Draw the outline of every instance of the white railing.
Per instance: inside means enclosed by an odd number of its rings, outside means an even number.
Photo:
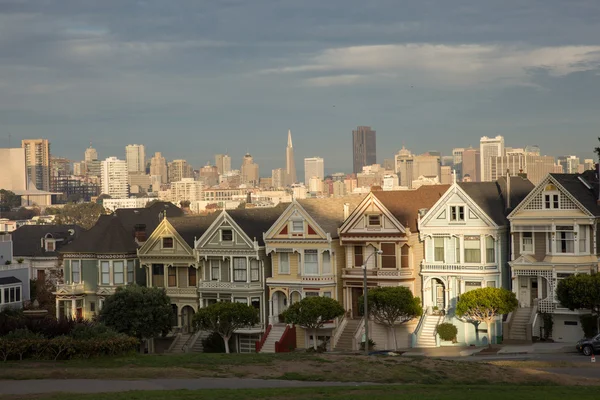
[[[57,287],[57,292],[60,292],[68,294],[80,294],[84,292],[84,284],[82,281],[81,283],[63,284],[58,284]]]
[[[353,335],[353,350],[360,350],[360,345],[362,342],[362,336],[364,328],[365,320],[367,320],[363,317],[359,323]]]
[[[483,270],[498,269],[497,265],[473,265],[451,264],[434,264],[424,263],[420,266],[422,271],[470,271],[468,270],[476,271]]]
[[[305,282],[317,282],[321,283],[326,282],[335,282],[335,278],[332,276],[302,276],[302,281]]]
[[[176,288],[171,287],[166,289],[167,295],[172,296],[197,296],[197,288],[195,287],[181,288],[174,287]]]
[[[251,289],[262,288],[263,286],[261,282],[253,282],[249,283],[243,282],[227,282],[209,281],[201,282],[197,285],[199,289]]]
[[[348,322],[346,318],[346,317],[345,313],[338,321],[337,327],[334,335],[332,339],[332,347],[334,350]]]

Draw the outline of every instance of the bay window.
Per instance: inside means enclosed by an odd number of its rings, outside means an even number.
[[[176,287],[177,285],[177,271],[176,267],[168,267],[168,286],[171,287]]]
[[[305,250],[304,259],[304,275],[318,275],[319,271],[318,266],[318,250]]]
[[[220,261],[218,260],[210,260],[210,268],[211,275],[210,279],[214,281],[216,281],[220,280]]]
[[[127,263],[127,283],[130,284],[134,283],[134,277],[135,279],[134,272],[134,267],[135,265],[134,260],[128,260]]]
[[[110,265],[108,261],[101,261],[101,284],[104,285],[109,285],[110,283]]]
[[[250,261],[250,265],[251,281],[254,282],[259,281],[260,272],[259,269],[259,261],[257,260],[252,260]]]
[[[587,253],[588,230],[588,226],[579,226],[579,233],[578,237],[579,245],[579,253]]]
[[[557,253],[570,254],[574,253],[575,243],[575,237],[574,233],[573,226],[556,226],[557,246]]]
[[[290,266],[289,253],[279,253],[279,273],[282,274],[289,274],[290,272]]]
[[[237,282],[246,282],[247,280],[247,269],[246,258],[242,258],[238,257],[233,259],[234,261],[233,265],[234,281]]]
[[[72,278],[71,282],[74,283],[80,283],[81,281],[81,265],[79,260],[72,260],[71,263],[71,278]]]
[[[405,244],[401,248],[401,268],[408,268],[410,267],[409,262],[409,246]]]
[[[361,267],[363,264],[363,247],[361,246],[356,246],[355,244],[354,249],[354,266],[357,267]]]
[[[521,235],[521,253],[525,253],[529,254],[534,252],[533,241],[533,232],[522,232]]]
[[[465,236],[464,241],[465,255],[464,259],[465,263],[481,263],[481,247],[480,236]]]
[[[382,268],[386,268],[395,269],[396,267],[396,247],[395,243],[381,243],[381,249],[383,253],[381,256],[382,264]]]
[[[434,261],[437,262],[445,262],[444,245],[444,238],[442,237],[434,237]]]
[[[120,284],[124,284],[124,262],[122,261],[114,261],[113,264],[113,283],[116,285]]]
[[[197,270],[195,267],[191,266],[188,269],[188,286],[191,287],[196,287],[197,285]]]
[[[456,263],[460,263],[461,261],[461,256],[460,258],[461,253],[460,244],[460,238],[458,237],[454,237],[455,255],[455,261]]]
[[[494,238],[490,236],[486,236],[486,263],[495,263],[495,242]]]

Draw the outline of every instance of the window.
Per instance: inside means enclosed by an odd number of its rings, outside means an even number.
[[[319,271],[318,266],[318,254],[317,250],[305,250],[304,259],[304,275],[318,275]]]
[[[135,276],[134,272],[135,268],[135,264],[134,260],[127,260],[127,283],[130,284],[134,283]]]
[[[582,253],[586,253],[587,251],[587,241],[588,241],[587,237],[588,227],[586,226],[580,226],[579,229],[579,238],[578,236],[579,244],[579,252]]]
[[[220,261],[218,260],[210,260],[211,274],[211,280],[216,281],[220,280]]]
[[[409,246],[407,245],[403,245],[401,248],[401,268],[409,268]]]
[[[368,215],[368,226],[371,227],[377,227],[381,226],[381,215],[377,215]]]
[[[487,281],[486,283],[486,287],[488,287],[495,288],[496,286],[496,282],[494,281]]]
[[[545,194],[544,197],[544,208],[547,209],[559,209],[559,195],[557,194]]]
[[[305,232],[304,231],[304,222],[301,220],[294,220],[296,221],[292,221],[292,232],[301,233]]]
[[[381,243],[381,250],[384,252],[381,256],[382,264],[382,268],[387,268],[396,269],[396,247],[395,243]]]
[[[465,220],[464,207],[465,206],[451,206],[450,209],[450,221],[455,222],[462,222]]]
[[[169,287],[173,287],[177,286],[177,269],[174,267],[168,267],[168,285]]]
[[[461,261],[461,256],[460,258],[461,253],[460,248],[460,238],[458,237],[454,237],[453,240],[454,240],[455,252],[455,261],[456,263],[460,263]]]
[[[246,282],[247,280],[246,258],[234,258],[233,268],[234,276],[234,281],[237,282]]]
[[[279,253],[279,273],[282,274],[289,274],[290,272],[290,268],[289,253]]]
[[[575,238],[574,235],[573,226],[556,226],[556,233],[558,241],[557,246],[557,252],[566,254],[570,253],[574,253]]]
[[[259,261],[257,260],[250,260],[250,264],[251,280],[253,282],[259,281],[260,275],[259,265]]]
[[[329,251],[326,251],[322,253],[323,261],[323,274],[330,274],[332,273],[331,262],[331,255]]]
[[[21,286],[14,286],[16,287],[4,288],[4,298],[3,302],[4,304],[9,303],[13,303],[20,302],[21,300]],[[1,292],[0,293],[0,303],[2,303],[2,299]]]
[[[319,292],[317,291],[307,291],[309,292],[305,292],[305,297],[317,297],[319,296]]]
[[[94,312],[96,311],[95,302],[91,302],[89,303],[90,307],[90,312]]]
[[[191,287],[196,287],[197,283],[197,271],[195,267],[190,266],[188,269],[188,286]]]
[[[354,246],[354,266],[358,267],[363,265],[363,247],[361,246]]]
[[[521,252],[524,253],[532,253],[534,252],[533,241],[533,232],[524,232],[522,233],[521,242]]]
[[[481,282],[467,281],[465,283],[465,292],[481,288]]]
[[[46,250],[50,252],[55,250],[55,245],[54,241],[46,240]]]
[[[233,231],[231,230],[222,230],[221,233],[221,240],[224,242],[229,242],[233,241]]]
[[[260,310],[260,298],[258,297],[254,297],[252,298],[251,299],[251,304],[256,310]]]
[[[108,261],[101,261],[101,284],[104,285],[109,285],[110,283],[110,265]]]
[[[445,262],[444,243],[444,238],[442,237],[434,237],[434,261],[437,262]]]
[[[173,238],[171,237],[166,237],[162,239],[162,248],[167,249],[172,249],[174,246]]]
[[[71,270],[72,278],[72,283],[80,283],[81,281],[81,268],[80,261],[78,260],[75,260],[71,261],[71,266],[72,272]]]
[[[234,298],[234,302],[237,303],[242,303],[247,305],[248,303],[248,299],[246,298]]]
[[[480,236],[465,236],[464,241],[465,252],[464,263],[481,263],[481,249]]]
[[[486,262],[489,263],[495,263],[495,242],[494,238],[490,236],[486,236]]]
[[[124,284],[124,262],[122,261],[114,261],[113,264],[113,282],[115,285]]]
[[[330,292],[324,292],[323,295],[323,297],[330,298],[332,297],[332,293]]]

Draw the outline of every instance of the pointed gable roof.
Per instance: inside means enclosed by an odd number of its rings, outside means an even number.
[[[300,200],[297,201],[301,206],[321,228],[325,232],[330,234],[331,238],[338,238],[338,230],[345,220],[344,215],[344,205],[349,204],[349,213],[351,214],[366,196],[360,195],[353,195],[336,198],[316,198]]]
[[[251,240],[256,239],[260,246],[264,246],[264,242],[263,233],[267,232],[270,228],[286,209],[289,205],[289,203],[281,203],[274,207],[262,208],[254,208],[227,210],[226,212]]]
[[[599,186],[598,177],[595,170],[590,170],[580,174],[551,174],[549,175],[576,199],[576,200],[592,214],[596,216],[600,216],[600,207],[598,204],[598,198]]]
[[[59,253],[79,253],[102,254],[123,254],[136,253],[137,245],[133,237],[123,226],[119,218],[114,215],[101,215],[96,224],[90,229],[81,233],[79,237],[71,243],[63,247]]]
[[[408,228],[413,232],[417,232],[418,228],[417,223],[419,209],[431,208],[444,194],[449,189],[450,185],[424,185],[415,190],[381,191],[373,191],[372,194],[389,210],[399,223]]]
[[[171,217],[180,217],[184,215],[183,210],[172,203],[157,201],[149,207],[142,208],[118,209],[115,211],[115,215],[118,216],[121,221],[124,228],[133,236],[136,225],[145,225],[146,229],[146,236],[149,237],[156,228],[157,228],[164,216]]]
[[[13,245],[13,257],[23,256],[28,257],[53,257],[57,256],[60,249],[77,238],[85,230],[77,225],[25,225],[20,227],[11,233]],[[56,242],[56,251],[47,251],[41,244],[41,239],[48,234],[51,234],[54,239],[63,239]]]
[[[195,245],[194,240],[200,238],[208,229],[215,220],[219,217],[220,213],[218,211],[207,215],[197,216],[188,216],[168,218],[169,222],[177,232],[185,241],[193,250]]]

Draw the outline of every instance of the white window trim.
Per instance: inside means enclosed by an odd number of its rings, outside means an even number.
[[[592,229],[592,225],[585,225],[581,224],[583,225],[578,225],[577,234],[575,239],[576,243],[576,247],[575,249],[577,254],[584,255],[590,255],[590,240]],[[586,236],[584,240],[584,248],[583,253],[580,249],[581,233],[583,229],[586,233]]]
[[[577,230],[575,225],[573,225],[573,230],[563,230],[555,229],[559,226],[571,226],[569,225],[556,225],[552,233],[553,245],[553,251],[552,255],[558,255],[560,256],[573,255],[577,254],[578,246],[577,234],[578,230]],[[573,252],[563,252],[559,251],[559,247],[558,245],[561,240],[559,236],[559,232],[573,232]]]
[[[0,304],[15,304],[22,303],[23,301],[23,287],[22,283],[20,284],[11,284],[0,286]],[[20,293],[19,294],[20,300],[18,301],[10,302],[9,299],[4,299],[4,292],[5,288],[10,290],[12,288],[19,288]]]
[[[557,210],[561,209],[561,199],[560,192],[557,190],[553,190],[551,191],[543,191],[542,194],[542,210]],[[553,198],[554,194],[558,196],[558,208],[553,207],[553,202],[554,204]],[[546,195],[550,195],[551,196],[550,203],[550,208],[546,208]]]
[[[209,260],[209,267],[210,275],[209,277],[211,281],[220,281],[221,279],[221,268],[222,266],[220,260],[216,260],[212,259],[213,260]],[[218,263],[217,265],[218,273],[217,279],[213,279],[215,278],[213,275],[213,262]]]
[[[175,238],[171,236],[165,236],[160,238],[162,239],[160,240],[161,244],[161,249],[174,250],[175,248]],[[172,247],[164,247],[164,239],[168,239],[166,238],[171,238],[173,242],[172,241],[173,245]]]
[[[535,254],[535,232],[520,232],[519,242],[520,254]],[[524,233],[531,233],[532,235],[532,246],[531,251],[525,251],[523,242],[524,238]]]
[[[463,224],[466,222],[466,218],[467,208],[464,204],[450,204],[448,207],[447,213],[448,217],[448,221],[453,224]],[[455,220],[452,219],[452,209],[456,207],[456,213],[457,219]],[[463,211],[462,216],[463,214],[463,219],[458,219],[459,215],[459,211],[458,213],[460,207],[462,207]]]
[[[297,219],[295,220],[291,220],[291,227],[290,229],[291,233],[295,233],[296,234],[300,233],[304,233],[304,220],[301,220]],[[301,223],[302,225],[302,229],[298,230],[295,230],[295,223]]]
[[[220,232],[220,242],[225,243],[233,243],[234,241],[234,234],[233,229],[232,229],[226,228],[228,229],[221,229]],[[223,240],[223,232],[226,231],[231,231],[231,240]]]
[[[99,285],[103,286],[112,285],[113,285],[113,273],[112,262],[108,260],[100,260],[99,263],[98,267],[100,275],[99,278]],[[104,263],[108,263],[108,275],[109,279],[108,283],[104,283],[102,280],[103,271],[102,270],[102,264]]]
[[[433,263],[441,264],[445,264],[446,262],[447,257],[446,244],[445,237],[443,236],[432,236],[431,241],[432,239],[433,245],[433,253],[432,257]],[[435,243],[436,239],[442,239],[442,241],[443,247],[442,245],[444,256],[442,261],[436,260],[436,248]]]
[[[80,259],[76,260],[71,260],[70,265],[70,278],[71,284],[78,284],[82,283],[82,260]],[[74,261],[78,262],[79,270],[79,280],[78,282],[74,282],[73,277],[73,261]]]
[[[304,252],[304,257],[302,257],[303,265],[303,275],[308,276],[318,276],[320,273],[319,252],[316,249],[317,271],[314,273],[307,273],[306,266],[306,256],[308,251],[314,251],[314,249],[306,249]],[[316,253],[310,252],[307,254],[314,254]]]
[[[366,220],[366,226],[369,228],[381,228],[382,226],[382,222],[383,218],[382,214],[376,213],[367,213],[369,214],[365,214]],[[370,218],[372,217],[378,217],[378,221],[380,221],[376,224],[371,224],[370,222]]]
[[[115,285],[123,285],[127,284],[127,264],[126,260],[113,260],[111,263],[111,267],[112,283]],[[115,283],[115,274],[116,276],[114,265],[115,262],[121,262],[123,265],[123,273],[122,271],[123,278],[123,282],[121,283]]]
[[[282,252],[278,254],[278,273],[284,275],[288,275],[291,273],[290,270],[290,254],[292,253]],[[287,272],[282,271],[281,267],[282,263],[281,255],[286,254],[287,256]]]

